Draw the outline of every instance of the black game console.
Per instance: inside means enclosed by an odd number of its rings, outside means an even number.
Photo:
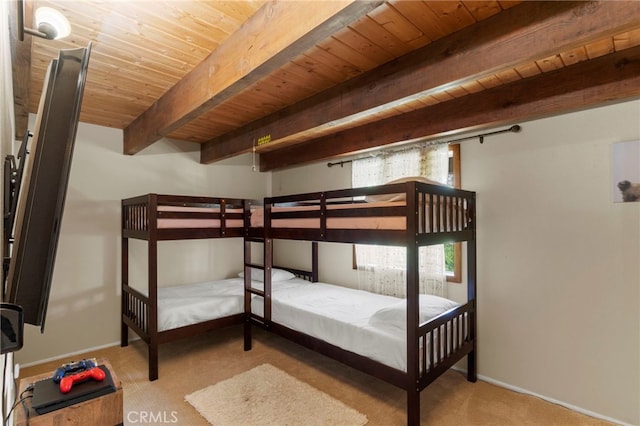
[[[73,386],[68,393],[61,392],[59,384],[50,379],[46,379],[39,381],[34,384],[33,395],[31,402],[32,408],[39,414],[43,414],[111,393],[116,391],[110,372],[103,364],[97,367],[105,372],[105,377],[102,381],[89,380]]]

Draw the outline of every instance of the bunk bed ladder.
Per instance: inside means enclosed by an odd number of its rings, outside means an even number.
[[[251,237],[247,236],[244,243],[244,309],[245,313],[244,334],[244,350],[247,351],[251,349],[252,343],[251,323],[256,323],[268,328],[271,317],[271,265],[270,261],[272,254],[272,248],[273,244],[271,239]],[[270,259],[263,265],[253,263],[251,252],[251,243],[263,243],[264,249],[264,259]],[[263,288],[255,288],[252,284],[252,269],[257,269],[262,270],[264,275]],[[261,297],[263,301],[263,315],[261,316],[252,311],[251,302],[254,295]]]

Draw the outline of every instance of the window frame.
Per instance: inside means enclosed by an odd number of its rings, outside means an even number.
[[[457,189],[461,189],[461,167],[460,144],[451,144],[448,146],[451,158],[451,168],[450,173],[453,177],[452,186]],[[453,274],[446,273],[447,282],[456,283],[462,283],[462,243],[457,242],[453,243],[454,257]]]

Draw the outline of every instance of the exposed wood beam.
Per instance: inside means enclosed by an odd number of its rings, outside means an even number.
[[[350,121],[364,115],[390,108],[428,94],[437,92],[449,85],[471,81],[517,65],[547,57],[560,50],[570,50],[592,40],[621,33],[635,26],[640,17],[640,2],[526,2],[458,32],[338,86],[236,131],[212,140],[201,147],[201,163],[208,163],[249,151],[254,141],[265,135],[270,135],[272,141],[269,147],[287,143],[288,137],[309,129],[320,129]]]
[[[11,3],[9,20],[10,44],[12,63],[13,92],[14,104],[15,130],[15,138],[20,141],[25,134],[28,128],[29,106],[29,89],[31,65],[31,53],[32,35],[25,34],[24,41],[19,41],[18,30],[18,9],[21,5],[20,2],[12,1]],[[28,1],[24,3],[24,27],[32,27],[33,7],[32,2]]]
[[[133,154],[174,131],[219,103],[231,97],[329,36],[336,31],[368,13],[383,2],[375,1],[336,0],[332,1],[294,2],[281,1],[267,2],[258,12],[224,43],[173,87],[124,130],[124,153]]]
[[[380,146],[414,140],[420,138],[435,137],[451,132],[483,127],[490,127],[539,118],[634,99],[640,98],[640,46],[629,49],[502,86],[376,122],[296,145],[265,153],[260,156],[261,171],[267,171],[354,153]]]

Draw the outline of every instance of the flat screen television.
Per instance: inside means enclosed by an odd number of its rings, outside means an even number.
[[[6,285],[7,302],[22,306],[25,323],[40,326],[43,332],[49,298],[73,152],[91,47],[84,48],[61,50],[57,58],[52,59],[46,74],[37,114],[31,147],[22,176],[15,215],[14,239],[10,257]]]

